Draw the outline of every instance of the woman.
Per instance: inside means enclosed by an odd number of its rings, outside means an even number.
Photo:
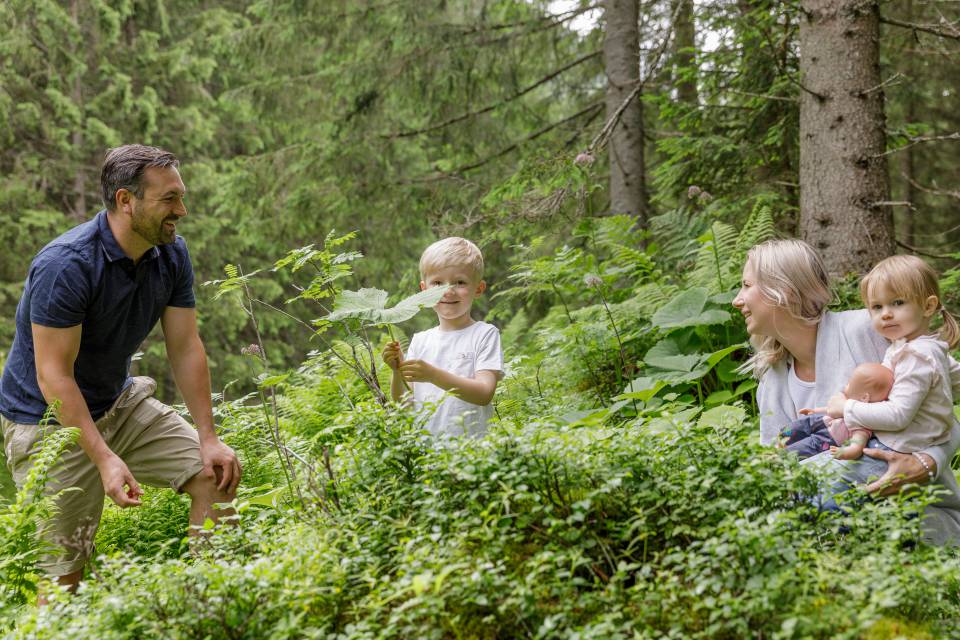
[[[732,303],[744,317],[755,353],[743,367],[759,379],[758,398],[762,444],[775,444],[780,428],[797,417],[799,410],[806,407],[825,406],[832,395],[841,389],[857,364],[881,361],[888,344],[881,336],[872,330],[868,312],[864,309],[840,312],[826,311],[830,296],[828,276],[819,255],[806,243],[796,240],[774,240],[757,245],[749,251],[743,271],[742,287]],[[866,448],[865,455],[887,465],[886,472],[866,489],[881,495],[895,493],[903,483],[926,483],[931,477],[950,492],[935,505],[928,508],[924,525],[926,539],[937,544],[960,544],[960,493],[950,462],[960,442],[960,426],[955,422],[948,444],[926,449],[915,455]],[[814,464],[843,466],[851,461],[833,460],[829,451],[809,459]]]

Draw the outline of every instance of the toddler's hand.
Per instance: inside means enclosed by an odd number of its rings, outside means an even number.
[[[436,368],[425,361],[419,360],[406,360],[401,362],[399,369],[405,381],[410,382],[433,382]]]
[[[843,418],[844,412],[844,408],[847,398],[842,392],[840,392],[831,397],[828,402],[827,409],[827,414],[833,418]]]
[[[382,359],[391,369],[398,370],[403,356],[399,342],[394,341],[387,344],[382,353]]]

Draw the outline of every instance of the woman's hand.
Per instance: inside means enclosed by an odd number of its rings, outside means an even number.
[[[870,457],[886,461],[888,465],[887,471],[877,480],[867,486],[865,490],[878,496],[884,496],[896,494],[907,484],[926,484],[930,479],[928,471],[914,455],[881,449],[865,448],[863,453]],[[930,456],[924,453],[919,453],[927,462],[930,472],[936,475],[937,469],[935,460]]]

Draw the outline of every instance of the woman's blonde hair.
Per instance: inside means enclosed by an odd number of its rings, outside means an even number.
[[[755,246],[748,251],[746,259],[752,264],[756,280],[753,284],[772,305],[785,309],[793,317],[814,326],[820,322],[831,298],[828,275],[820,255],[808,244],[796,239],[768,240]],[[740,372],[748,372],[758,379],[771,366],[784,359],[788,354],[786,349],[774,336],[751,336],[751,343],[754,348],[754,353],[749,360],[740,367]]]
[[[937,272],[920,258],[910,255],[895,255],[880,261],[863,278],[860,283],[860,293],[864,304],[869,310],[871,303],[871,293],[879,287],[884,287],[895,297],[914,302],[923,307],[930,296],[936,296],[943,323],[938,336],[952,348],[960,341],[960,328],[956,319],[942,305]]]

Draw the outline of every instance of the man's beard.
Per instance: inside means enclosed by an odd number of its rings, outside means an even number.
[[[134,207],[131,225],[131,229],[152,245],[170,244],[176,241],[176,235],[175,231],[169,232],[164,228],[165,221],[177,222],[175,218],[153,220],[144,213],[142,205],[138,202]]]

